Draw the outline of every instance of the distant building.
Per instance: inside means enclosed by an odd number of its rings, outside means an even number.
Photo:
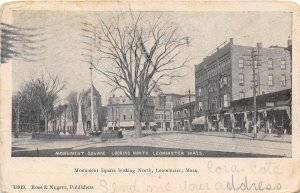
[[[197,117],[205,116],[207,129],[211,129],[226,130],[231,129],[235,126],[231,123],[236,120],[237,113],[231,113],[231,102],[246,98],[253,97],[253,75],[252,60],[249,55],[252,47],[248,46],[234,45],[231,37],[230,42],[219,48],[212,54],[204,59],[200,64],[195,66],[195,80],[196,102]],[[288,48],[274,46],[267,48],[263,48],[261,43],[257,45],[262,48],[259,51],[259,60],[255,59],[255,79],[254,83],[256,88],[256,95],[259,96],[291,88],[291,54],[289,50],[291,50],[291,42],[289,39],[288,44]],[[239,112],[244,115],[239,119],[251,120],[251,112]],[[242,128],[249,130],[249,124]]]
[[[117,97],[113,95],[112,97],[109,97],[107,107],[107,127],[111,129],[118,127],[116,128],[133,129],[134,127],[134,105],[131,100],[127,97],[123,96]],[[152,99],[149,99],[146,104],[144,110],[142,118],[142,127],[147,128],[154,126],[154,105]]]
[[[174,129],[175,130],[179,131],[182,130],[190,130],[191,128],[191,124],[195,117],[196,117],[195,102],[194,100],[193,102],[185,103],[176,107],[173,108]]]
[[[155,107],[155,121],[158,128],[166,130],[173,130],[174,125],[173,124],[173,107],[179,106],[181,103],[181,101],[182,95],[173,93],[166,93],[166,94],[154,97],[153,98],[154,103]]]
[[[182,95],[180,101],[180,105],[181,105],[192,102],[193,101],[195,101],[195,94],[189,94],[191,95],[187,94],[186,95]]]

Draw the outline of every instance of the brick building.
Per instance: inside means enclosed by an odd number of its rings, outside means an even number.
[[[117,97],[113,95],[112,97],[109,97],[107,107],[107,127],[111,129],[116,127],[120,128],[129,129],[133,129],[134,127],[134,106],[131,100],[127,97],[123,96]],[[147,128],[154,126],[154,107],[153,100],[149,99],[144,109],[144,112],[142,118],[142,126],[145,127],[149,127]]]
[[[231,102],[234,101],[245,98],[253,97],[253,67],[250,55],[252,47],[233,44],[233,39],[231,38],[229,42],[216,49],[214,53],[204,59],[200,64],[195,66],[195,77],[196,105],[197,117],[205,116],[206,126],[209,129],[227,130],[233,127],[231,123],[234,121],[234,115],[231,111]],[[273,46],[268,48],[263,48],[261,43],[259,46],[259,59],[255,58],[255,76],[256,94],[257,96],[275,92],[291,88],[291,52],[286,48],[277,46]],[[251,115],[247,116],[250,112],[240,112],[244,114],[243,119],[247,120],[251,119]],[[288,40],[288,46],[291,46],[291,42]]]

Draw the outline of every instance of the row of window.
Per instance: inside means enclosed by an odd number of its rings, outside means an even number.
[[[239,73],[239,85],[244,86],[245,82],[244,73]],[[273,74],[269,74],[268,77],[268,84],[269,86],[273,86],[274,85],[274,81]],[[286,86],[286,76],[287,75],[283,74],[282,73],[280,82],[281,86]],[[256,87],[258,85],[258,81],[257,74],[255,74],[255,83]]]
[[[207,78],[209,78],[213,77],[218,74],[227,70],[228,68],[229,70],[230,64],[230,59],[228,59],[224,60],[221,64],[220,62],[219,64],[214,66],[214,67],[209,69],[208,71],[207,69]]]
[[[216,75],[227,70],[229,68],[230,60],[228,59],[221,63],[208,70],[207,69],[207,73],[201,73],[198,77],[197,75],[197,80],[198,82],[202,82],[203,80],[208,79],[215,76]],[[245,58],[240,57],[238,60],[238,65],[240,69],[243,69],[246,63],[244,59]],[[270,58],[269,57],[267,64],[268,64],[268,68],[269,70],[273,70],[274,68],[274,59]],[[280,62],[280,69],[282,70],[286,70],[287,66],[286,65],[286,61],[285,59],[281,59]],[[256,60],[255,62],[255,68],[257,68],[258,67],[257,62]],[[251,65],[251,61],[249,61],[247,65]]]
[[[128,116],[124,115],[114,115],[116,116],[111,116],[111,120],[112,120],[115,119],[113,120],[124,118],[121,120],[132,120],[133,119],[133,115]]]
[[[271,58],[269,58],[268,61],[268,68],[269,70],[273,70],[274,68],[274,60]],[[239,68],[244,68],[245,64],[245,62],[244,58],[240,57],[238,61],[238,64]],[[280,62],[280,66],[281,70],[286,70],[286,61],[285,59],[281,59]],[[255,61],[255,68],[257,68],[257,61]],[[251,63],[251,61],[248,62]]]
[[[111,108],[111,113],[114,114],[112,113],[117,113],[118,114],[120,110],[120,107],[114,107],[116,108],[112,107]],[[131,107],[128,109],[129,108],[123,108],[123,112],[128,112],[129,109],[129,113],[130,112],[134,111],[133,110],[133,108]]]
[[[229,76],[223,76],[225,77],[221,77],[219,80],[219,86],[220,88],[224,88],[228,86],[229,78]],[[209,83],[208,87],[208,91],[211,92],[215,92],[217,89],[217,82],[213,82]],[[197,91],[197,96],[201,96],[203,95],[202,88],[198,88]]]
[[[230,94],[224,94],[224,95],[220,97],[219,104],[220,107],[225,107],[225,108],[230,106]],[[218,98],[216,97],[214,97],[210,99],[208,103],[209,104],[208,108],[210,109],[208,110],[217,110],[218,106],[217,103],[218,105]],[[197,109],[199,113],[200,112],[204,111],[204,105],[202,101],[200,101],[199,103],[198,101],[198,105]]]
[[[185,110],[179,111],[174,112],[174,118],[178,118],[185,117],[189,116],[189,110],[187,109],[183,109]],[[193,110],[191,109],[192,112],[191,112],[193,115]]]
[[[155,119],[158,120],[164,120],[164,114],[155,114]],[[170,119],[170,115],[169,114],[165,114],[165,119],[168,120]]]

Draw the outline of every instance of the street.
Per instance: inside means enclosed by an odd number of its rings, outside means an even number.
[[[253,141],[252,134],[237,134],[221,132],[201,132],[197,133],[179,132],[158,132],[147,131],[142,138],[133,138],[129,132],[125,132],[123,139],[115,139],[104,141],[99,138],[90,138],[82,136],[64,136],[62,135],[57,138],[51,139],[46,139],[32,140],[30,135],[22,136],[19,138],[13,138],[12,151],[12,156],[44,156],[48,157],[57,156],[92,156],[99,157],[103,156],[110,157],[130,157],[134,156],[139,157],[155,156],[160,157],[166,156],[183,157],[292,157],[291,145],[291,135],[286,135],[279,137],[273,134],[259,134],[257,139]],[[74,152],[73,154],[67,154],[67,152]],[[82,152],[82,155],[76,152]]]

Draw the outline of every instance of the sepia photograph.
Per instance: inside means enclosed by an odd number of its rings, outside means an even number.
[[[291,158],[293,129],[292,120],[292,50],[293,44],[292,27],[292,13],[285,11],[262,12],[254,11],[219,12],[191,11],[88,11],[84,10],[68,11],[28,10],[13,10],[12,22],[1,21],[1,64],[12,62],[11,133],[11,157],[182,157]]]

